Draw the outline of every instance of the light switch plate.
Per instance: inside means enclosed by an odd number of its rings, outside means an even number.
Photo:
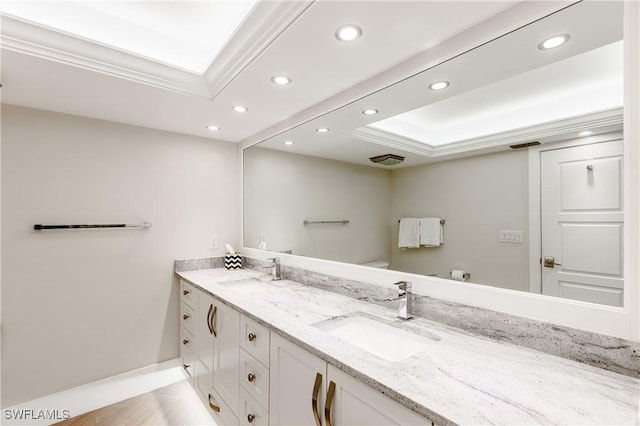
[[[522,244],[523,242],[523,235],[522,231],[518,230],[499,230],[499,242],[509,243]]]

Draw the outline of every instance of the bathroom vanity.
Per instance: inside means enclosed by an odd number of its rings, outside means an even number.
[[[483,336],[418,316],[408,322],[397,319],[397,308],[366,302],[349,296],[288,280],[276,280],[262,271],[247,269],[232,271],[214,267],[209,269],[177,268],[181,294],[181,352],[185,373],[214,418],[221,424],[309,424],[326,425],[351,424],[635,424],[639,422],[640,381],[636,378]]]

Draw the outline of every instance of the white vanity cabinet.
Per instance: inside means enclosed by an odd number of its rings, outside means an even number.
[[[270,330],[244,315],[241,315],[240,320],[240,391],[240,402],[239,417],[242,425],[269,425],[269,417],[270,357],[269,353],[270,339]]]
[[[196,321],[195,321],[197,348],[196,353],[196,368],[195,386],[198,393],[202,399],[206,401],[212,385],[213,359],[213,330],[212,325],[215,314],[214,299],[213,297],[198,290],[196,296],[197,300]]]
[[[271,346],[270,420],[272,425],[316,425],[321,424],[325,426],[352,425],[432,425],[432,422],[422,417],[380,393],[278,335],[272,333]]]
[[[240,405],[239,391],[239,313],[209,294],[199,290],[181,280],[181,322],[181,354],[187,375],[198,394],[208,407],[210,413],[218,424],[231,425],[239,424],[237,414]]]
[[[240,344],[239,340],[240,322],[240,314],[235,310],[216,299],[214,306],[215,315],[213,321],[213,389],[224,401],[236,415],[240,403],[239,398]]]
[[[331,365],[327,365],[328,386],[326,404],[330,409],[331,422],[326,421],[326,425],[411,425],[433,425],[432,422],[403,406]]]
[[[351,425],[432,425],[431,422],[317,357],[207,293],[181,280],[181,354],[186,374],[218,425],[315,425],[328,426]]]

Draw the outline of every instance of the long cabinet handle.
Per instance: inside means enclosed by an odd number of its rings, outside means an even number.
[[[332,426],[331,419],[331,408],[335,392],[335,383],[332,381],[330,381],[329,387],[325,404],[325,422],[326,426]]]
[[[220,411],[220,407],[212,403],[211,400],[212,397],[211,394],[208,394],[208,400],[210,408],[215,411],[219,413]]]
[[[320,416],[318,409],[318,397],[322,381],[322,374],[317,372],[316,376],[312,394],[312,409],[315,421],[317,426],[322,426]]]
[[[215,336],[213,337],[217,337],[216,324],[217,310],[217,306],[214,306],[213,309],[212,317],[211,322],[211,326],[212,334]]]
[[[211,316],[212,318],[213,304],[210,304],[210,307],[207,316],[207,325],[211,335],[212,333],[213,335],[213,331],[211,323],[212,323]]]

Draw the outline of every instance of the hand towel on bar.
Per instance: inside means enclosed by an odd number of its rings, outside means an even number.
[[[401,218],[399,227],[398,244],[398,248],[418,248],[420,245],[419,237],[420,239],[420,219],[416,218]]]
[[[423,218],[419,220],[420,224],[420,235],[419,239],[420,245],[431,247],[436,247],[441,245],[444,241],[444,236],[443,227],[440,218]]]

